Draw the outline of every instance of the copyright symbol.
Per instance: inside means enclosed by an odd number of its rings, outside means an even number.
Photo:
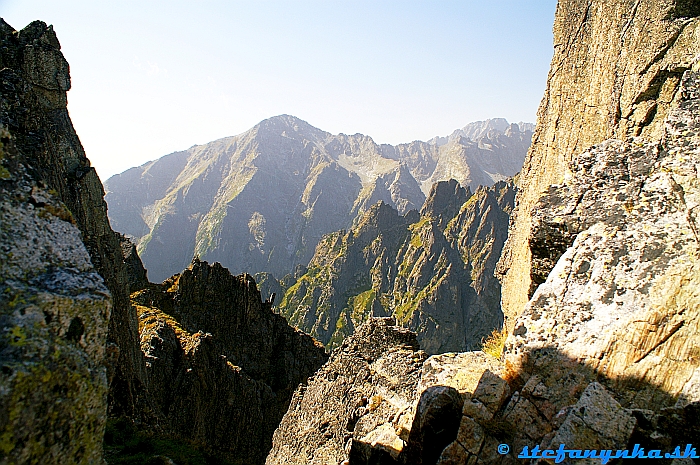
[[[501,455],[505,455],[509,453],[510,449],[509,445],[505,444],[499,444],[497,449],[499,454]]]

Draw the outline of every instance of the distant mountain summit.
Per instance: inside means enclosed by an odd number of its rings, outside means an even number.
[[[447,137],[398,145],[377,144],[367,135],[329,134],[293,116],[281,115],[263,121],[246,132],[174,153],[111,177],[105,184],[111,224],[117,230],[136,239],[139,252],[152,280],[160,281],[188,266],[194,254],[211,262],[218,261],[235,273],[267,271],[280,277],[292,270],[296,264],[308,264],[319,241],[324,234],[350,227],[355,219],[380,200],[395,208],[403,215],[413,209],[420,209],[435,182],[452,179],[475,190],[480,185],[488,185],[519,172],[532,136],[531,126],[510,124],[503,118],[473,123]]]

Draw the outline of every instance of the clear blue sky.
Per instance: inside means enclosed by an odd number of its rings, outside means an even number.
[[[37,18],[53,25],[71,68],[72,88],[68,95],[70,115],[88,155],[102,179],[171,152],[243,132],[267,117],[289,113],[331,133],[365,133],[380,143],[399,143],[445,135],[469,122],[494,117],[504,117],[511,121],[533,121],[543,93],[552,52],[552,26],[556,0],[435,0],[431,1],[345,0],[213,0],[191,1],[0,0],[0,16],[17,30]]]

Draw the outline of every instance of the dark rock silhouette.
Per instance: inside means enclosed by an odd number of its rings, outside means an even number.
[[[310,337],[292,329],[282,317],[273,313],[270,301],[263,302],[254,280],[249,275],[233,276],[218,263],[210,265],[195,258],[190,267],[159,285],[151,285],[132,296],[138,310],[141,332],[141,347],[145,354],[149,393],[164,433],[187,440],[213,455],[242,463],[258,464],[262,462],[270,449],[272,434],[286,411],[294,390],[318,369],[327,359],[324,349]]]

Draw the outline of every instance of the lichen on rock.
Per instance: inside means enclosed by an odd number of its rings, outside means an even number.
[[[624,0],[561,0],[557,6],[554,28],[554,51],[546,91],[538,111],[538,120],[533,142],[519,177],[518,206],[514,212],[508,240],[497,270],[503,285],[503,309],[508,330],[512,332],[515,320],[522,311],[538,285],[544,281],[546,272],[532,255],[532,215],[540,198],[547,193],[550,185],[563,183],[571,159],[588,148],[611,138],[625,141],[631,136],[647,142],[658,142],[664,133],[664,122],[679,95],[680,80],[683,72],[691,68],[700,51],[698,32],[700,20],[689,12],[696,11],[685,0],[636,2]]]
[[[420,368],[426,356],[418,347],[415,333],[396,326],[394,320],[387,318],[372,318],[362,325],[333,352],[328,362],[309,380],[308,385],[299,387],[295,393],[289,408],[273,438],[273,447],[266,460],[267,465],[296,464],[339,464],[353,455],[359,460],[367,454],[397,457],[402,452],[410,432]],[[382,452],[372,452],[378,443]]]
[[[113,306],[109,323],[108,339],[112,349],[109,365],[110,393],[111,413],[138,416],[144,394],[143,360],[139,350],[136,315],[129,303],[129,284],[118,238],[109,225],[103,188],[95,170],[91,167],[68,114],[66,93],[70,88],[69,67],[61,51],[59,42],[53,28],[40,21],[35,21],[17,32],[0,18],[0,121],[12,134],[14,143],[30,177],[63,203],[61,207],[46,204],[40,214],[57,216],[74,223],[81,232],[80,241],[89,254],[92,263],[112,295]]]
[[[110,294],[93,266],[80,234],[65,206],[28,175],[23,156],[18,152],[11,134],[3,129],[0,162],[8,174],[0,183],[0,453],[3,463],[101,463],[103,438],[107,409],[107,380],[104,360],[107,329],[112,304]]]

